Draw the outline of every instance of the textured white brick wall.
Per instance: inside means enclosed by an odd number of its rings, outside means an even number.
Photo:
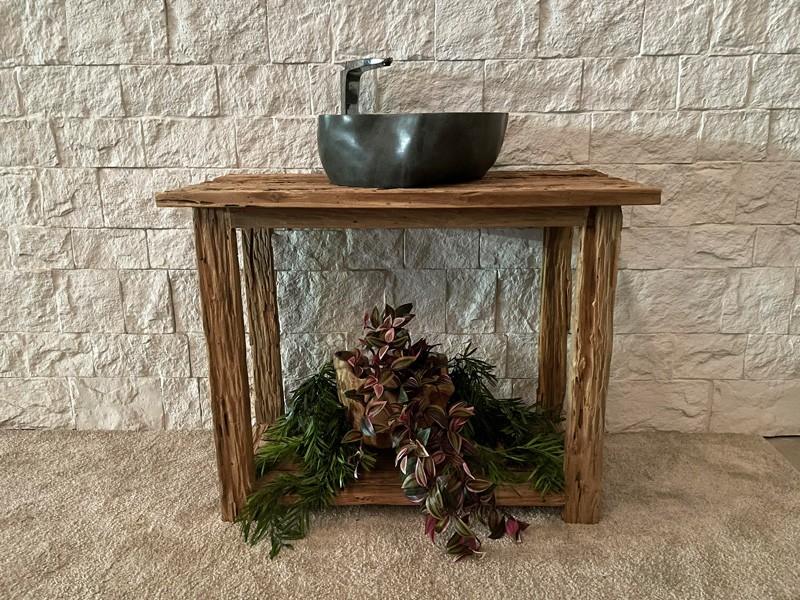
[[[589,165],[664,188],[664,205],[626,210],[608,421],[612,430],[665,429],[800,434],[800,2],[796,0],[377,0],[370,2],[315,0],[1,0],[0,13],[0,427],[184,428],[208,425],[207,382],[189,213],[154,209],[151,193],[235,170],[317,168],[314,114],[338,110],[337,62],[360,56],[395,56],[396,65],[365,77],[364,107],[376,111],[505,110],[513,113],[499,165],[509,167]],[[306,374],[334,349],[353,342],[362,308],[376,302],[414,300],[419,310],[418,328],[452,352],[472,340],[498,367],[500,393],[528,395],[535,389],[539,231],[279,231],[275,236],[286,376],[291,383]]]

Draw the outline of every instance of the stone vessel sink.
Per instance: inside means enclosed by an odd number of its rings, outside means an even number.
[[[332,183],[345,186],[385,188],[426,186],[467,181],[481,178],[495,162],[502,146],[507,124],[507,113],[485,112],[477,113],[344,114],[340,115],[327,114],[318,116],[317,138],[320,157],[325,171]]]
[[[332,183],[345,186],[382,188],[417,187],[467,181],[481,178],[494,163],[501,149],[507,125],[507,113],[485,112],[468,113],[458,112],[391,114],[359,114],[360,78],[364,72],[392,65],[392,58],[366,58],[345,63],[341,76],[341,114],[325,114],[318,117],[317,137],[319,154],[325,171]]]

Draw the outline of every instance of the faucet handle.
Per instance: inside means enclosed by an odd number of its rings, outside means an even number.
[[[390,66],[394,60],[390,57],[382,58],[368,58],[349,61],[345,63],[341,76],[341,108],[342,114],[359,114],[358,101],[360,86],[360,77],[364,72],[378,68]]]
[[[343,66],[345,72],[352,71],[359,68],[362,72],[368,70],[385,66],[390,66],[393,60],[390,56],[385,58],[368,58],[352,60],[345,62]]]

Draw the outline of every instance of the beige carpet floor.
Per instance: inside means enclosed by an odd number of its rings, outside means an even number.
[[[455,563],[423,538],[421,521],[414,508],[334,508],[315,520],[312,535],[270,562],[266,546],[251,548],[242,543],[237,527],[218,521],[211,439],[209,433],[165,433],[7,432],[0,432],[0,597],[5,598],[341,598],[466,599],[567,598],[671,598],[800,599],[800,474],[761,438],[729,435],[629,434],[608,438],[605,519],[597,526],[566,526],[554,510],[522,511],[532,524],[522,545],[487,540],[484,560]]]

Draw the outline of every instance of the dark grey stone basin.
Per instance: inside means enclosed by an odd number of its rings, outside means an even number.
[[[320,157],[325,171],[332,183],[345,186],[386,188],[427,186],[468,181],[481,178],[495,162],[502,146],[507,124],[507,113],[485,112],[481,113],[435,113],[320,115],[318,119],[317,138]]]

